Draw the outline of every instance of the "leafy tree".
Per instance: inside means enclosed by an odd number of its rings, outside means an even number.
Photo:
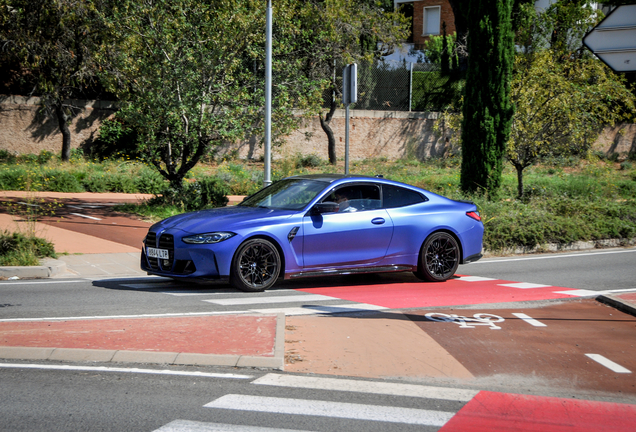
[[[599,61],[592,58],[557,61],[550,50],[527,55],[519,55],[516,62],[511,97],[516,106],[510,139],[507,146],[506,157],[517,171],[519,199],[524,195],[523,170],[545,156],[564,154],[585,154],[605,126],[629,116],[634,109],[633,97],[618,77]]]
[[[70,98],[83,96],[88,92],[93,92],[98,85],[95,78],[96,70],[95,56],[99,48],[108,38],[108,31],[99,18],[98,10],[104,3],[100,0],[0,0],[0,41],[2,48],[3,73],[14,81],[14,86],[20,88],[28,88],[30,94],[42,96],[44,108],[56,116],[62,136],[62,146],[61,159],[66,162],[70,159],[71,145],[71,133],[69,125],[73,115],[72,108],[67,102]]]
[[[253,0],[234,2],[223,0],[203,2],[192,0],[159,0],[149,1],[125,0],[114,5],[108,16],[109,26],[121,35],[118,44],[103,52],[102,59],[109,70],[108,78],[111,87],[124,102],[118,116],[137,132],[139,149],[145,156],[170,183],[173,189],[181,190],[184,177],[213,146],[229,141],[234,141],[261,130],[264,85],[262,75],[265,24],[264,3]],[[289,93],[284,82],[278,85],[275,95],[278,107],[289,108],[303,103],[303,98],[310,98],[310,90],[302,95]],[[289,123],[273,121],[275,127]],[[307,89],[306,82],[299,88]]]
[[[510,131],[510,126],[514,110],[509,98],[511,76],[514,59],[513,35],[511,25],[511,12],[512,0],[476,0],[470,2],[468,47],[469,59],[466,83],[466,92],[463,106],[461,188],[465,192],[482,191],[494,196],[500,186],[504,152]]]
[[[336,141],[330,124],[341,99],[341,70],[345,64],[370,60],[391,53],[395,45],[407,37],[409,25],[401,14],[388,12],[388,7],[371,0],[307,0],[299,16],[302,32],[294,44],[299,49],[298,56],[303,59],[304,65],[302,69],[310,81],[321,81],[324,99],[321,105],[327,107],[319,113],[320,124],[328,139],[329,162],[335,164],[337,160],[335,151]]]
[[[612,125],[619,120],[634,117],[634,98],[624,83],[623,79],[614,73],[582,47],[582,36],[602,18],[593,9],[575,2],[564,2],[556,4],[540,15],[536,15],[533,9],[527,12],[527,34],[518,34],[525,45],[523,51],[517,55],[511,93],[516,109],[505,157],[516,168],[518,180],[518,197],[524,197],[523,170],[547,155],[572,154],[584,155],[599,135],[605,125]],[[568,23],[567,31],[563,30],[564,23]],[[556,37],[555,29],[561,29]]]

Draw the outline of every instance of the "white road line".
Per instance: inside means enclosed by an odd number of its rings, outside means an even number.
[[[474,390],[457,389],[417,385],[344,379],[302,376],[282,375],[270,373],[253,381],[251,384],[323,390],[355,392],[386,395],[434,399],[458,401],[469,401],[479,392]]]
[[[616,373],[631,373],[631,371],[599,354],[585,354],[586,356],[602,365]]]
[[[174,376],[182,376],[210,378],[245,379],[250,379],[254,376],[246,375],[213,373],[209,373],[194,371],[160,370],[149,369],[131,368],[104,367],[90,366],[56,365],[22,364],[0,363],[0,368],[29,369],[52,370],[77,371],[100,372],[132,373],[143,374],[169,375]]]
[[[120,286],[134,289],[138,289],[157,288],[157,289],[164,288],[174,288],[174,285],[172,281],[166,281],[164,282],[139,283],[131,284],[122,284]]]
[[[463,276],[457,279],[457,280],[469,282],[475,282],[488,281],[499,280],[493,278],[474,276]]]
[[[539,321],[534,319],[527,315],[523,313],[513,313],[511,314],[521,319],[529,324],[534,326],[537,327],[547,327],[547,325]]]
[[[495,263],[510,262],[518,261],[539,260],[548,259],[571,258],[576,258],[584,256],[591,256],[609,254],[627,253],[631,253],[636,252],[636,249],[630,249],[626,250],[609,251],[588,253],[571,254],[555,255],[545,256],[527,257],[507,259],[480,260],[470,264],[474,265],[478,265]]]
[[[551,287],[550,285],[546,285],[522,282],[520,283],[498,284],[498,286],[502,286],[515,288],[520,289],[527,289],[544,288]]]
[[[291,308],[252,309],[249,311],[264,314],[274,314],[283,313],[287,316],[296,315],[328,314],[343,313],[352,313],[370,311],[385,310],[389,308],[380,306],[367,304],[345,304],[341,305],[328,305],[330,306],[315,305]]]
[[[163,294],[175,296],[179,297],[184,296],[213,296],[231,293],[231,289],[225,289],[223,290],[210,292],[194,291],[159,291]]]
[[[582,289],[578,290],[560,291],[554,293],[576,296],[580,297],[597,296],[607,294],[621,293],[628,292],[636,292],[636,288],[631,288],[627,289],[606,290],[600,291],[586,290]]]
[[[18,202],[18,204],[20,204],[32,207],[39,207],[41,206],[36,204],[24,202]]]
[[[96,316],[63,317],[30,318],[0,319],[0,322],[22,322],[26,321],[31,322],[50,321],[73,320],[84,320],[107,319],[122,319],[145,318],[181,317],[200,316],[209,316],[229,314],[246,314],[251,312],[249,311],[224,311],[220,312],[202,312],[180,313],[152,314],[128,315]]]
[[[553,293],[580,297],[596,296],[602,294],[602,292],[588,290],[580,289],[578,290],[558,291]]]
[[[74,215],[80,217],[94,220],[98,220],[99,221],[103,219],[95,217],[85,215],[78,213],[71,213],[69,214]]]
[[[94,209],[99,209],[103,207],[103,205],[83,205],[79,206],[73,205],[67,205],[67,207],[78,209],[82,210],[87,208]]]
[[[231,305],[265,304],[282,303],[307,302],[319,301],[340,300],[336,298],[332,297],[315,294],[298,294],[300,295],[288,296],[255,297],[232,298],[209,300],[204,300],[202,301],[215,304],[228,306]]]
[[[222,397],[203,406],[211,408],[286,414],[319,416],[351,419],[434,426],[444,426],[456,413],[418,409],[333,402],[325,401],[267,397],[231,394]]]
[[[185,420],[175,420],[152,432],[309,432],[307,431],[294,430],[288,429],[270,428],[253,426],[226,424],[200,422]]]

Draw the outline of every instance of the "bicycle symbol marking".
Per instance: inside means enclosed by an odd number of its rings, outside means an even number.
[[[472,318],[464,316],[459,316],[455,314],[447,314],[435,312],[425,314],[426,319],[438,322],[453,322],[461,326],[459,328],[475,328],[475,326],[481,325],[490,326],[491,331],[501,329],[501,327],[497,326],[496,323],[504,322],[504,318],[493,314],[481,313],[474,314]]]

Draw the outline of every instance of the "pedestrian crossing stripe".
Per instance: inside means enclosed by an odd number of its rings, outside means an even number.
[[[371,381],[288,375],[284,375],[271,373],[252,381],[252,384],[261,385],[322,390],[355,392],[386,395],[457,401],[468,402],[479,392],[477,390],[449,388],[409,384]]]
[[[385,406],[312,400],[228,394],[203,406],[209,408],[285,414],[318,416],[358,420],[386,422],[430,426],[443,426],[455,413],[441,411]]]

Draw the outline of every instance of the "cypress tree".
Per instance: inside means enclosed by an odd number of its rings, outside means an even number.
[[[468,18],[468,67],[466,79],[466,92],[463,106],[461,188],[466,192],[480,191],[495,196],[501,183],[505,147],[509,136],[512,117],[514,110],[510,100],[510,85],[514,54],[514,46],[511,19],[512,0],[471,0]]]

